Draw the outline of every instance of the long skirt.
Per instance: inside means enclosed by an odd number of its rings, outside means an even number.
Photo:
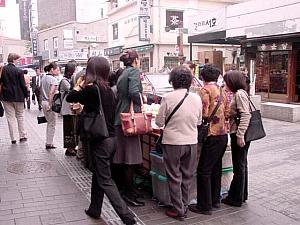
[[[64,148],[74,148],[76,147],[78,143],[77,128],[77,116],[73,115],[63,115],[63,134]]]
[[[129,136],[124,136],[121,126],[117,126],[115,127],[116,133],[116,151],[113,159],[113,163],[118,164],[124,164],[131,165],[142,164],[143,161],[142,156],[141,144],[140,140],[140,136],[135,136],[127,137]]]

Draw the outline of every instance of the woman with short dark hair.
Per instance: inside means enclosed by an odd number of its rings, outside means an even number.
[[[108,138],[96,140],[87,140],[90,150],[94,167],[93,172],[91,194],[91,202],[88,210],[85,210],[86,214],[91,217],[96,219],[100,218],[104,195],[105,194],[107,196],[118,215],[126,225],[131,225],[136,224],[133,214],[129,210],[126,204],[123,200],[114,182],[111,177],[110,163],[114,155],[115,149],[115,129],[114,127],[115,111],[116,104],[114,95],[108,84],[108,79],[110,68],[108,61],[104,58],[95,56],[90,58],[87,63],[86,74],[84,77],[79,78],[75,87],[69,94],[66,99],[69,102],[77,103],[78,102],[84,105],[83,111],[88,112],[97,112],[99,108],[100,102],[98,91],[99,91],[109,136]],[[84,133],[80,134],[81,138],[84,138]]]
[[[209,130],[207,139],[202,145],[197,171],[197,204],[193,205],[190,205],[189,209],[193,212],[207,215],[211,215],[212,208],[220,208],[220,202],[221,181],[222,169],[222,158],[226,149],[228,141],[226,119],[229,118],[229,103],[223,88],[218,86],[217,82],[220,72],[213,64],[206,64],[201,72],[201,75],[204,81],[204,87],[198,92],[203,102],[203,121],[207,120],[211,115],[220,100],[220,103],[216,112],[209,124]]]
[[[170,195],[171,202],[175,208],[166,211],[166,215],[181,221],[187,217],[187,209],[189,202],[189,196],[194,172],[196,168],[197,148],[197,125],[201,123],[202,113],[202,105],[200,97],[196,94],[188,92],[191,85],[192,79],[191,71],[185,66],[175,67],[171,72],[169,80],[173,87],[174,91],[166,94],[162,99],[160,108],[156,120],[156,124],[160,127],[164,127],[168,117],[181,100],[184,99],[182,104],[173,115],[165,128],[164,128],[162,142],[164,144],[163,155]]]
[[[248,127],[251,118],[249,97],[246,91],[247,86],[245,78],[243,74],[239,71],[235,70],[226,73],[224,77],[225,82],[228,89],[234,93],[233,99],[230,108],[231,115],[230,120],[231,147],[233,167],[233,171],[234,175],[230,187],[227,198],[222,200],[223,203],[228,205],[240,207],[248,198],[248,165],[247,158],[248,150],[250,146],[250,142],[245,142],[244,136]]]

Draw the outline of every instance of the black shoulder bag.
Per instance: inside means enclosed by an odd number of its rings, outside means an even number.
[[[247,96],[249,100],[249,105],[251,116],[251,118],[247,129],[244,138],[245,142],[248,142],[260,139],[266,136],[262,121],[261,116],[260,110],[257,110],[255,106],[248,95],[247,93]],[[235,95],[235,99],[237,115],[235,119],[238,127],[238,124],[239,126],[241,116],[239,112],[238,113],[236,97]]]
[[[178,103],[169,116],[166,121],[165,124],[164,128],[166,127],[172,117],[175,113],[180,107],[183,103],[187,96],[188,96],[189,93],[188,90],[182,100]],[[162,129],[159,137],[156,142],[156,149],[155,149],[157,153],[162,154],[163,147],[164,147],[162,143],[163,134],[163,130]]]
[[[81,130],[80,135],[84,136],[84,139],[89,141],[105,139],[105,138],[109,137],[109,135],[107,127],[101,100],[100,91],[98,85],[96,85],[99,101],[99,106],[97,110],[98,111],[90,112],[83,111],[81,115]]]
[[[202,122],[202,124],[198,126],[198,143],[204,143],[206,140],[208,136],[209,126],[212,119],[215,115],[218,109],[221,104],[223,95],[222,90],[222,88],[220,88],[220,96],[218,100],[217,104],[212,113],[207,119],[203,119]]]

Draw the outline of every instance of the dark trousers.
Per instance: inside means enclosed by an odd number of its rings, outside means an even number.
[[[126,204],[123,200],[114,182],[111,177],[111,173],[110,164],[114,154],[115,150],[115,142],[113,137],[105,139],[101,141],[90,142],[90,147],[94,169],[92,178],[91,199],[91,203],[89,207],[89,211],[95,215],[100,216],[103,202],[104,195],[105,193],[112,205],[118,215],[122,220],[130,219],[134,218],[133,214],[129,210]]]
[[[247,160],[248,150],[250,146],[250,142],[246,143],[247,144],[243,147],[239,147],[237,144],[237,139],[236,134],[231,134],[231,148],[232,154],[233,172],[234,174],[233,179],[231,183],[229,192],[227,198],[231,200],[233,202],[237,204],[242,204],[242,202],[248,199],[248,165]]]
[[[169,189],[171,202],[179,214],[183,215],[188,207],[189,201],[189,196],[193,178],[194,172],[196,168],[197,148],[197,144],[192,145],[165,145],[165,148],[163,150],[163,155]]]
[[[41,96],[41,92],[40,88],[37,87],[33,92],[35,94],[38,104],[40,110],[42,107],[41,102],[41,98],[40,94]],[[35,100],[34,98],[33,100]]]
[[[221,181],[222,171],[222,158],[226,149],[228,139],[227,135],[222,135],[218,136],[209,136],[204,144],[203,144],[197,170],[197,205],[200,209],[205,210],[212,210],[212,205],[220,202]]]
[[[78,119],[76,115],[63,115],[63,134],[64,148],[71,148],[76,149],[74,148],[78,145],[77,128],[77,121]]]

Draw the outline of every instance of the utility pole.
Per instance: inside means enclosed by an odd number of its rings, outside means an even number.
[[[183,66],[184,60],[183,44],[183,21],[179,21],[178,25],[179,35],[177,39],[178,43],[177,43],[179,47],[178,60],[181,66],[182,64]]]

